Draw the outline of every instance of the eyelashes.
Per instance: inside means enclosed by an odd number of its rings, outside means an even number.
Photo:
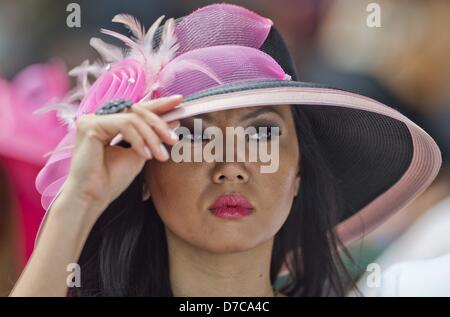
[[[255,133],[251,134],[247,136],[246,137],[250,140],[261,142],[262,141],[267,141],[280,137],[282,133],[281,129],[279,126],[269,125],[261,125],[254,128],[256,129]]]
[[[247,128],[253,127],[255,129],[250,129],[248,133],[245,134],[245,138],[247,142],[265,142],[279,138],[282,134],[282,130],[279,125],[273,124],[266,124],[262,123],[264,124],[253,125]],[[215,136],[210,136],[203,130],[200,132],[194,133],[193,128],[189,128],[189,134],[183,134],[179,135],[179,139],[185,141],[192,143],[201,143],[208,142],[214,139]]]
[[[195,133],[191,130],[193,129],[189,129],[190,133],[188,135],[184,134],[179,136],[180,140],[187,141],[193,143],[204,142],[209,141],[205,136],[204,130],[199,133]]]

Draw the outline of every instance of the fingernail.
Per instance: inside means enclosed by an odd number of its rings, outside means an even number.
[[[168,124],[169,129],[171,129],[175,131],[176,131],[176,129],[180,127],[180,122],[178,121],[176,122],[172,122]]]
[[[167,150],[163,144],[160,144],[161,153],[162,153],[164,160],[170,159],[169,158],[169,154]]]
[[[179,137],[175,131],[175,129],[169,129],[170,136],[173,140],[177,140],[178,142],[179,138]]]
[[[180,94],[176,94],[178,95],[173,95],[169,97],[171,99],[175,99],[182,98],[184,97]]]
[[[147,146],[144,146],[144,151],[146,155],[148,158],[149,159],[153,158],[152,157],[150,150]]]
[[[118,134],[111,140],[110,145],[112,146],[116,145],[122,141],[123,139],[123,135],[120,133]]]

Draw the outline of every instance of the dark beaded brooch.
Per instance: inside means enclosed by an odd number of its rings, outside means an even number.
[[[125,109],[130,107],[134,104],[132,100],[125,100],[119,99],[121,100],[115,100],[109,101],[100,107],[95,113],[97,115],[104,115],[117,113],[121,112]]]

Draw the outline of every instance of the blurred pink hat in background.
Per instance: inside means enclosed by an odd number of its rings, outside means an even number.
[[[53,149],[67,130],[64,124],[59,121],[55,113],[46,113],[38,116],[32,113],[38,109],[47,104],[60,99],[66,95],[70,84],[64,64],[59,61],[53,61],[47,64],[38,64],[29,66],[17,74],[11,83],[1,80],[0,87],[0,127],[0,155],[22,160],[34,164],[42,165],[46,161],[44,154]]]
[[[55,60],[45,64],[38,64],[32,65],[19,72],[10,82],[0,77],[0,162],[5,168],[13,197],[13,208],[19,221],[18,233],[23,246],[22,259],[22,265],[26,262],[32,251],[37,230],[44,214],[44,210],[40,203],[40,196],[34,187],[34,181],[39,171],[45,163],[46,159],[45,154],[51,151],[58,143],[67,131],[67,127],[58,118],[54,112],[39,115],[33,114],[36,110],[49,103],[56,102],[66,95],[70,84],[66,68],[61,61]]]

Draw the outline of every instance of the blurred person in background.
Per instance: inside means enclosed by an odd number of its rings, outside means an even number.
[[[399,263],[408,262],[414,267],[414,274],[405,274],[419,295],[426,295],[427,286],[443,281],[424,273],[432,271],[445,275],[446,270],[438,270],[438,263],[443,267],[450,267],[446,254],[450,253],[450,174],[449,170],[450,138],[450,39],[443,31],[450,28],[450,2],[442,0],[428,1],[377,1],[381,10],[381,27],[370,28],[365,22],[369,13],[366,9],[370,1],[334,1],[321,28],[315,59],[308,65],[305,78],[367,95],[392,106],[417,122],[434,137],[442,151],[443,165],[439,175],[431,186],[418,198],[361,241],[353,245],[353,255],[360,264],[361,272],[365,271],[366,265],[372,262],[380,264],[383,271],[396,263],[400,264],[386,272],[386,289],[369,289],[366,282],[368,272],[362,277],[358,286],[364,295],[373,296],[391,294],[402,297],[402,293],[392,293],[387,288],[392,287],[392,280],[400,277],[402,271],[407,272],[409,266]],[[437,258],[441,261],[425,261],[419,265],[413,265],[411,261]],[[449,289],[441,289],[441,295],[450,295]],[[424,286],[419,292],[418,284]],[[409,290],[414,294],[410,287],[402,287]]]
[[[40,197],[34,186],[36,175],[48,159],[44,156],[59,142],[66,130],[65,125],[58,120],[55,113],[38,115],[33,112],[48,103],[55,102],[67,94],[69,85],[66,68],[62,62],[56,60],[45,64],[32,65],[21,71],[9,82],[1,79],[0,98],[0,164],[4,175],[3,179],[4,193],[8,193],[14,204],[14,208],[7,208],[6,202],[4,213],[7,221],[7,214],[14,213],[11,217],[17,217],[17,228],[8,228],[20,235],[20,243],[15,251],[18,255],[18,271],[24,266],[34,247],[35,236],[44,212],[40,202]],[[7,230],[1,233],[7,235]],[[51,132],[47,129],[52,126]]]

